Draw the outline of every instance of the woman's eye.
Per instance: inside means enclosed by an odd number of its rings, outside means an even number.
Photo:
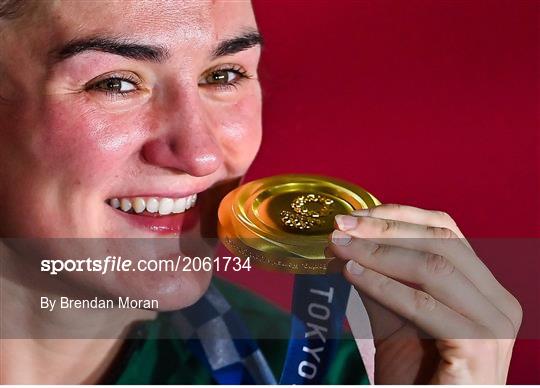
[[[233,84],[238,81],[238,79],[243,76],[239,71],[235,70],[224,69],[222,70],[216,70],[207,75],[204,80],[203,84],[215,84],[222,85]]]
[[[137,86],[131,81],[125,80],[118,78],[110,78],[99,82],[94,85],[94,88],[97,89],[113,93],[128,93],[137,90]]]

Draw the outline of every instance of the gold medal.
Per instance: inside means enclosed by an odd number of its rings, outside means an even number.
[[[328,243],[328,236],[334,229],[334,217],[338,214],[348,214],[354,210],[372,207],[381,204],[375,197],[360,187],[338,179],[321,176],[292,174],[259,179],[243,185],[229,193],[220,204],[218,215],[218,234],[221,241],[231,252],[240,257],[248,257],[256,265],[267,269],[299,274],[327,274],[330,260],[325,257],[324,250]]]

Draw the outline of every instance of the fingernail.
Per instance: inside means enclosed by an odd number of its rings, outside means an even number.
[[[346,265],[347,271],[354,275],[360,275],[364,271],[364,267],[352,260],[349,260]]]
[[[333,244],[340,246],[345,246],[349,244],[351,242],[352,238],[351,236],[341,231],[337,230],[333,231],[331,239]]]
[[[335,218],[337,224],[340,230],[346,231],[355,228],[357,224],[357,220],[355,217],[347,215],[336,215]]]
[[[369,214],[369,210],[367,209],[359,209],[351,212],[352,215],[357,216],[367,216]]]

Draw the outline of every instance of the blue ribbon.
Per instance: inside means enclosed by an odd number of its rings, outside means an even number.
[[[330,363],[336,353],[343,326],[350,287],[341,274],[319,275],[295,275],[292,309],[292,325],[289,346],[284,366],[280,380],[280,384],[322,384],[324,377],[328,371]]]
[[[288,350],[279,384],[322,384],[337,349],[343,325],[350,286],[340,274],[318,276],[310,275],[295,275],[292,306],[292,322]],[[248,328],[215,287],[211,286],[203,298],[190,307],[171,313],[172,322],[184,337],[195,356],[208,367],[218,384],[276,384],[275,379],[256,342],[251,339]]]

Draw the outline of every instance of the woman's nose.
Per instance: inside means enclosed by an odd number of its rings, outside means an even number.
[[[193,101],[190,103],[180,102],[161,111],[159,135],[149,140],[143,145],[142,152],[143,157],[148,163],[158,166],[177,170],[198,177],[209,175],[216,171],[224,161],[221,149],[209,123],[209,119],[205,115],[199,101]]]

